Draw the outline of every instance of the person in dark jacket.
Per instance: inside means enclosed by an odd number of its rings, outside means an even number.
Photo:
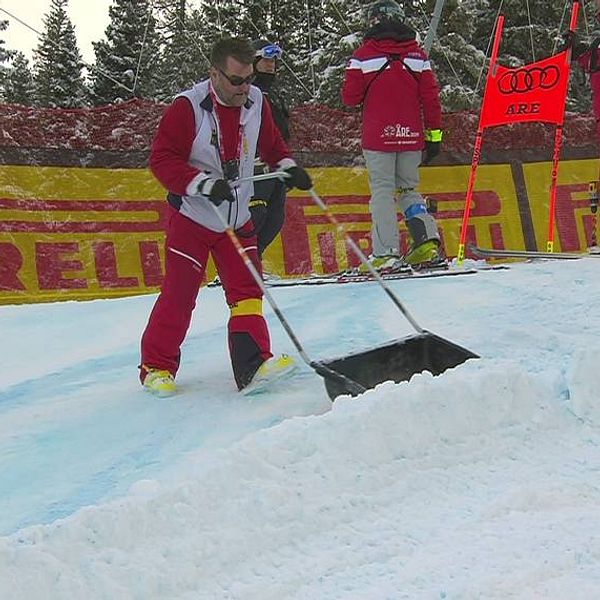
[[[285,217],[285,201],[287,189],[285,183],[277,179],[270,179],[254,182],[254,193],[250,203],[250,210],[257,238],[260,257],[279,233],[283,225]],[[289,123],[289,112],[282,98],[273,88],[276,75],[276,61],[282,57],[282,50],[279,46],[264,39],[258,39],[251,42],[255,52],[254,66],[255,78],[254,84],[262,91],[264,99],[270,104],[274,121],[283,139],[286,143],[290,140]],[[269,168],[258,156],[255,163],[254,174],[260,174],[268,172]]]
[[[438,227],[432,215],[427,210],[425,200],[417,190],[419,182],[419,169],[425,151],[424,163],[428,163],[439,153],[442,136],[439,90],[428,56],[416,41],[416,32],[406,24],[403,8],[392,0],[380,0],[367,8],[367,28],[363,42],[353,54],[347,66],[342,91],[343,102],[349,106],[362,105],[362,146],[368,172],[371,191],[370,210],[372,218],[372,265],[382,271],[396,270],[408,263],[417,268],[445,265]],[[411,250],[401,259],[397,213],[397,203],[403,212],[412,242]]]

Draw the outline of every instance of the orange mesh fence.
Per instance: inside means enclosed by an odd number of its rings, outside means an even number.
[[[27,107],[14,105],[0,105],[1,136],[0,141],[0,164],[27,164],[28,156],[33,164],[41,164],[37,158],[42,150],[60,150],[48,156],[49,164],[59,164],[62,155],[63,164],[72,164],[77,157],[71,152],[84,150],[93,153],[133,153],[129,160],[123,155],[123,166],[142,166],[165,105],[143,100],[136,99],[121,104],[88,109],[60,109]],[[361,115],[359,110],[342,111],[322,105],[310,104],[294,108],[291,115],[292,149],[309,166],[351,165],[361,156]],[[493,159],[499,153],[512,153],[518,158],[545,160],[553,147],[554,126],[537,123],[528,123],[496,128],[486,131],[482,159]],[[444,114],[444,136],[442,162],[469,162],[477,129],[478,113],[470,112]],[[565,156],[593,154],[596,144],[596,124],[592,115],[568,114],[565,125]]]

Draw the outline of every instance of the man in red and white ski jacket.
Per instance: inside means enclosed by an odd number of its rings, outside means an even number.
[[[234,376],[239,389],[246,387],[265,362],[272,358],[268,328],[262,313],[262,292],[225,230],[232,227],[258,272],[262,272],[249,206],[254,187],[249,180],[236,185],[235,180],[253,176],[256,151],[270,167],[285,172],[287,186],[310,190],[312,183],[307,172],[295,163],[273,120],[270,108],[259,89],[251,85],[255,52],[248,39],[233,38],[218,41],[212,49],[210,77],[179,95],[163,116],[152,146],[149,164],[152,172],[168,191],[169,212],[166,242],[165,279],[142,338],[141,382],[151,391],[166,395],[175,391],[174,379],[180,364],[180,349],[188,328],[209,257],[213,257],[231,311],[228,326],[228,341]]]
[[[362,105],[362,145],[369,175],[372,196],[370,206],[373,221],[372,238],[374,258],[398,257],[400,251],[395,196],[396,190],[400,190],[398,201],[413,241],[413,253],[425,244],[416,255],[412,253],[406,257],[409,262],[424,263],[440,260],[439,246],[440,238],[434,219],[426,210],[424,199],[416,191],[419,181],[418,168],[422,160],[422,151],[426,149],[426,163],[439,153],[441,138],[441,106],[438,86],[427,55],[417,42],[415,31],[404,23],[404,10],[394,0],[379,0],[368,9],[368,27],[362,44],[353,54],[347,66],[342,91],[343,102],[349,106]]]

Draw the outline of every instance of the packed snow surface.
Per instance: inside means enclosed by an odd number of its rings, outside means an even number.
[[[260,396],[246,397],[236,393],[228,362],[225,334],[227,311],[221,289],[203,289],[184,348],[178,396],[163,400],[145,394],[138,383],[139,339],[155,297],[0,307],[0,535],[0,598],[14,600],[216,600],[430,600],[512,599],[593,600],[600,598],[600,310],[600,258],[511,265],[510,270],[435,279],[399,281],[387,283],[421,326],[482,356],[435,377],[426,372],[400,384],[385,383],[357,398],[328,399],[322,379],[303,363],[299,374]],[[272,289],[272,294],[311,358],[333,358],[415,333],[377,283]],[[272,311],[267,311],[275,351],[298,354]]]

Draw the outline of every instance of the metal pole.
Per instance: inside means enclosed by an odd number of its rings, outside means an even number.
[[[424,333],[423,329],[417,322],[398,298],[387,285],[381,276],[369,261],[364,253],[341,224],[330,211],[328,207],[312,188],[309,192],[314,201],[321,209],[332,224],[343,237],[346,243],[360,260],[380,286],[381,286],[388,296],[416,331],[420,334]]]
[[[436,0],[432,18],[430,24],[423,46],[426,52],[429,54],[431,48],[436,35],[437,30],[441,16],[445,0]]]
[[[276,315],[290,339],[296,348],[303,361],[317,373],[324,378],[334,381],[340,385],[349,393],[353,395],[358,395],[366,391],[365,387],[346,376],[338,372],[331,369],[319,361],[314,361],[310,359],[300,342],[264,283],[261,275],[255,267],[232,227],[228,224],[215,205],[211,203],[216,215],[225,229],[225,233],[227,234],[247,268]]]

